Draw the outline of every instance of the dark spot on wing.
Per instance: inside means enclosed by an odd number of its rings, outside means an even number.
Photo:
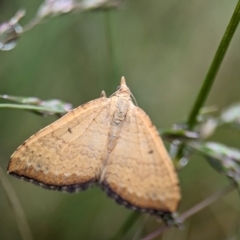
[[[153,152],[153,150],[151,150],[147,153],[150,154],[154,153]]]
[[[72,133],[72,132],[71,128],[68,128],[68,132],[71,133]]]

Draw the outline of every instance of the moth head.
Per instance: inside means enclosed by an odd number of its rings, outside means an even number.
[[[131,100],[133,99],[136,105],[137,105],[136,99],[135,98],[128,87],[126,83],[125,77],[124,76],[121,78],[120,85],[117,89],[118,90],[109,97],[113,96],[126,97],[130,99]]]

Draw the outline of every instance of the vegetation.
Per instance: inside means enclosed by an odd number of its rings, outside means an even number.
[[[22,1],[16,3],[0,2],[0,64],[1,94],[0,111],[1,115],[0,146],[0,195],[0,235],[1,239],[140,239],[148,240],[153,239],[210,239],[239,239],[239,212],[240,154],[239,136],[240,120],[239,86],[238,82],[239,68],[238,33],[234,35],[240,19],[240,3],[218,0],[204,1],[142,1],[86,0],[77,2],[72,0],[34,1]],[[166,226],[145,214],[133,212],[116,204],[97,188],[93,188],[79,194],[69,195],[45,190],[9,177],[5,171],[11,154],[17,146],[32,134],[75,106],[98,97],[103,88],[108,95],[114,91],[122,74],[126,77],[127,82],[139,104],[149,115],[168,144],[170,154],[178,171],[182,190],[182,200],[177,219],[178,227]],[[12,17],[12,12],[25,6],[27,10],[20,10]],[[15,97],[17,96],[38,96],[36,97]],[[13,110],[22,109],[27,111]]]

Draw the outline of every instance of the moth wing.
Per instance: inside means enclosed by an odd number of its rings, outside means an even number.
[[[144,111],[132,104],[131,110],[129,111],[127,115],[119,137],[114,148],[110,154],[102,176],[102,185],[109,195],[116,199],[117,202],[140,210],[152,212],[174,212],[177,208],[181,197],[178,183],[178,179],[174,167],[155,126],[153,126],[149,117],[144,112]]]
[[[103,97],[82,105],[68,113],[58,120],[38,132],[22,144],[18,148],[12,155],[8,168],[8,173],[15,176],[42,186],[47,188],[72,192],[82,188],[86,188],[90,183],[98,181],[103,163],[102,155],[104,157],[108,141],[108,133],[111,119],[109,111],[110,103],[110,99]]]

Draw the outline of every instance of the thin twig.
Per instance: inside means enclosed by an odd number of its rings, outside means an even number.
[[[0,183],[1,183],[11,207],[16,219],[19,230],[23,240],[32,240],[34,239],[28,223],[24,212],[20,203],[15,192],[10,183],[6,177],[3,170],[0,165]]]
[[[220,198],[235,190],[235,187],[231,185],[228,186],[214,194],[209,197],[188,210],[182,214],[180,216],[177,220],[177,221],[182,222],[191,216],[205,208]],[[140,240],[149,240],[153,239],[164,232],[166,230],[170,228],[172,226],[163,225],[165,226],[161,226],[161,227],[150,234],[142,239]]]
[[[91,11],[103,8],[107,8],[109,9],[118,7],[120,5],[120,1],[118,0],[113,1],[109,0],[96,0],[95,2],[83,3],[84,2],[76,3],[75,3],[71,11],[70,11],[67,13],[74,12],[84,12]],[[21,32],[26,32],[30,30],[37,25],[42,23],[50,19],[41,18],[43,17],[36,16],[35,18],[31,20],[28,24],[23,27],[23,31]],[[58,13],[56,13],[55,16],[59,16],[65,14],[60,12]],[[53,15],[48,18],[53,17],[54,17],[54,14],[51,14]]]
[[[67,112],[61,109],[52,109],[47,107],[31,105],[19,104],[0,104],[0,108],[11,108],[18,109],[29,110],[41,112],[52,113],[65,113]]]
[[[191,216],[205,208],[210,205],[217,200],[222,197],[226,195],[236,189],[233,185],[230,185],[209,197],[205,199],[201,202],[193,207],[182,214],[181,215],[179,218],[180,221],[183,221]]]

